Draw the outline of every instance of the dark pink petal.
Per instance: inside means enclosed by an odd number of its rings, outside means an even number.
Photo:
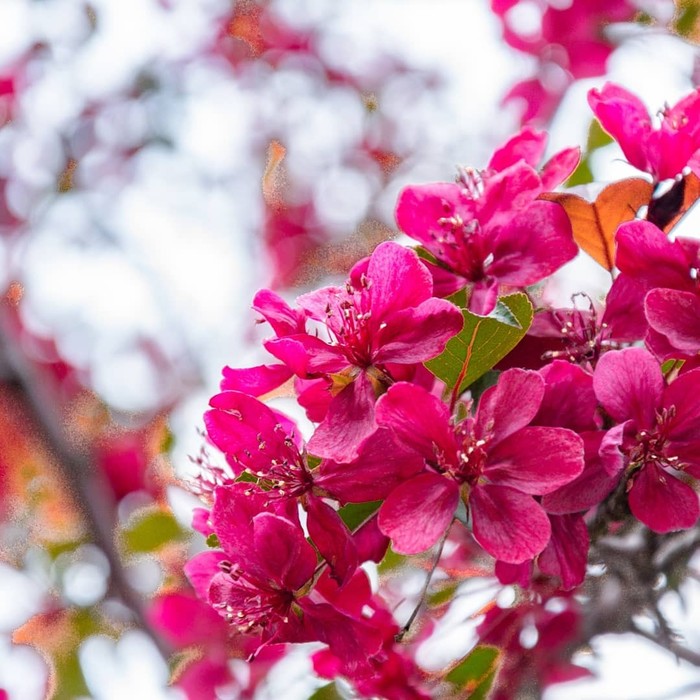
[[[294,310],[277,294],[270,290],[265,289],[260,291],[255,295],[252,308],[259,312],[272,327],[278,337],[293,334],[305,333],[303,315]]]
[[[211,644],[217,641],[224,644],[228,636],[228,627],[218,614],[207,604],[203,601],[186,594],[174,592],[155,597],[147,611],[148,620],[167,638],[168,642],[179,648],[183,648],[195,644]]]
[[[424,458],[413,451],[408,451],[401,443],[396,441],[388,429],[379,428],[364,441],[355,460],[345,464],[324,460],[314,475],[314,485],[323,489],[334,498],[344,503],[351,502],[362,502],[383,499],[398,485],[424,469]]]
[[[223,373],[223,378],[220,385],[221,391],[238,391],[257,397],[267,393],[279,387],[291,377],[293,373],[287,366],[280,364],[264,365],[243,369],[236,369],[224,366]]]
[[[655,413],[660,404],[664,388],[663,377],[659,365],[649,352],[641,348],[629,348],[619,351],[612,351],[604,354],[597,364],[594,376],[594,389],[598,399],[609,414],[615,421],[635,420],[639,429],[651,427],[655,422]]]
[[[508,486],[528,494],[543,495],[551,492],[576,478],[584,469],[584,447],[582,439],[574,432],[564,428],[531,426],[523,428],[497,444],[488,454],[488,461],[483,474],[493,484]]]
[[[364,562],[371,561],[378,563],[383,559],[389,546],[390,540],[380,531],[378,523],[378,514],[375,515],[357,529],[353,535],[357,551],[358,561]]]
[[[553,202],[543,201],[534,201],[525,211],[510,218],[499,231],[495,239],[493,249],[494,262],[487,268],[487,273],[497,278],[500,283],[515,286],[526,286],[537,282],[550,275],[576,256],[578,248],[573,239],[569,220],[562,207]]]
[[[589,540],[588,529],[581,515],[551,515],[550,519],[552,530],[552,536],[550,542],[539,556],[538,561],[539,568],[542,572],[560,578],[563,590],[568,590],[581,584],[585,576],[588,556]]]
[[[545,150],[547,139],[547,132],[538,132],[530,128],[524,128],[494,152],[487,166],[488,170],[501,171],[523,159],[531,167],[536,168],[542,159]]]
[[[352,461],[357,456],[361,443],[377,429],[375,418],[375,391],[366,373],[361,372],[357,378],[340,391],[330,402],[325,419],[318,427],[309,441],[308,450],[311,454],[341,463]]]
[[[682,247],[678,242],[671,242],[665,233],[652,223],[640,220],[634,220],[620,225],[616,233],[616,252],[615,263],[621,272],[644,284],[648,290],[653,287],[670,287],[676,289],[687,289],[691,287],[690,264]]]
[[[647,319],[651,328],[666,337],[672,346],[683,353],[696,354],[700,349],[700,298],[693,293],[668,289],[654,289],[648,293],[645,299],[645,311]]]
[[[192,527],[194,530],[207,537],[213,534],[213,529],[209,521],[210,513],[209,509],[201,508],[194,508],[192,512]]]
[[[389,388],[388,392],[378,400],[376,408],[377,423],[393,432],[398,441],[427,459],[432,461],[439,452],[449,464],[457,464],[457,445],[453,429],[450,426],[450,411],[442,401],[421,387],[404,382],[398,382]]]
[[[371,308],[373,317],[382,319],[399,310],[417,306],[431,298],[433,289],[432,277],[415,252],[411,249],[390,241],[379,244],[371,255],[367,270],[367,276],[370,281],[369,291]]]
[[[433,293],[435,297],[444,298],[449,296],[464,288],[468,281],[463,277],[457,274],[425,260],[424,264],[431,274],[433,281]]]
[[[379,512],[379,527],[384,534],[391,538],[394,551],[401,554],[414,554],[424,551],[434,545],[446,531],[453,519],[459,500],[459,490],[455,482],[433,473],[425,473],[412,478],[394,490],[385,501]]]
[[[260,578],[264,581],[274,581],[280,589],[294,591],[306,584],[313,575],[317,564],[317,558],[314,549],[307,541],[301,528],[292,522],[271,513],[263,512],[253,517],[253,548],[259,563],[258,569],[265,571],[266,576]],[[245,562],[249,565],[253,562]]]
[[[498,290],[499,284],[497,279],[493,277],[487,277],[474,283],[471,288],[468,305],[469,311],[474,314],[485,316],[489,315],[495,308],[498,300]]]
[[[662,406],[672,413],[667,426],[667,437],[673,441],[685,442],[700,441],[700,368],[679,375],[666,389],[663,398]]]
[[[358,563],[357,551],[351,533],[336,511],[320,499],[310,495],[307,500],[307,527],[311,540],[327,563],[334,578],[341,587],[350,579],[357,567]]]
[[[526,209],[541,192],[541,185],[539,176],[535,170],[523,161],[519,161],[513,165],[485,179],[483,192],[478,200],[478,207],[476,214],[481,226],[492,231],[502,227],[507,228],[513,220],[513,213]]]
[[[616,431],[617,437],[610,437],[601,431],[582,433],[585,447],[585,464],[584,471],[570,483],[543,497],[542,504],[546,511],[553,514],[577,513],[586,511],[604,500],[619,483],[625,463],[624,458],[619,449],[622,439],[619,425],[608,432]]]
[[[201,658],[188,665],[177,679],[176,685],[185,693],[187,700],[210,700],[217,697],[217,689],[230,688],[235,682],[225,658]]]
[[[201,552],[197,554],[185,564],[184,570],[187,577],[199,598],[204,601],[208,601],[209,598],[208,593],[211,582],[215,575],[221,572],[219,563],[227,559],[226,555],[220,551],[213,550]]]
[[[538,371],[545,381],[545,391],[543,401],[533,422],[537,425],[566,427],[577,432],[596,428],[594,418],[597,407],[597,400],[594,392],[592,375],[578,366],[563,360],[556,360]]]
[[[533,569],[533,560],[528,560],[518,564],[512,564],[501,561],[496,561],[494,572],[499,582],[504,585],[511,585],[516,584],[523,588],[528,588],[531,581]]]
[[[652,463],[646,463],[633,477],[633,484],[628,495],[630,509],[635,517],[655,532],[662,533],[686,529],[694,526],[700,516],[700,507],[697,494],[689,485]]]
[[[492,446],[529,424],[537,414],[545,393],[545,381],[537,372],[515,368],[503,372],[499,377],[497,384],[486,391],[481,397],[476,415],[476,434],[481,438],[490,439]]]
[[[215,410],[207,412],[216,418],[216,422],[211,421],[214,428],[214,434],[209,436],[214,440],[220,437],[221,442],[225,444],[231,440],[239,440],[239,445],[230,445],[232,453],[241,447],[240,442],[247,441],[247,435],[252,432],[261,434],[267,439],[271,439],[276,431],[279,420],[278,416],[265,404],[250,395],[237,391],[225,391],[213,396],[208,404]],[[219,435],[219,428],[225,424],[226,435]],[[257,445],[255,440],[245,447]],[[223,451],[228,450],[215,442]]]
[[[332,373],[339,372],[348,367],[350,363],[340,347],[330,345],[315,336],[302,334],[286,336],[282,338],[265,341],[264,346],[270,353],[290,368],[293,373],[300,377],[321,373]]]
[[[328,645],[331,652],[343,662],[342,670],[344,675],[355,673],[366,667],[365,674],[370,667],[368,659],[373,656],[379,651],[382,641],[381,632],[360,618],[353,618],[343,615],[332,605],[314,603],[307,598],[301,601],[304,614],[317,639]]]
[[[461,211],[465,204],[461,195],[459,186],[454,183],[440,183],[435,183],[407,187],[399,194],[396,211],[396,220],[399,228],[410,237],[422,243],[429,249],[433,249],[435,242],[435,234],[442,234],[442,228],[438,222],[445,217],[451,217],[457,210]]]
[[[261,491],[250,491],[250,484],[243,482],[239,482],[228,486],[218,487],[214,493],[214,504],[211,511],[210,519],[222,547],[229,558],[234,557],[244,560],[248,558],[255,559],[255,554],[251,551],[252,541],[253,518],[265,509],[266,498]]]
[[[542,187],[544,191],[549,191],[553,190],[565,181],[575,170],[580,160],[581,152],[579,147],[571,147],[563,150],[557,153],[544,165],[540,174],[542,182]]]
[[[386,318],[386,325],[379,328],[376,341],[379,348],[373,359],[376,364],[392,363],[409,364],[424,362],[440,354],[449,340],[463,328],[463,315],[455,305],[445,300],[432,298],[413,308],[407,308],[394,313]]]
[[[337,305],[339,298],[343,298],[345,290],[339,287],[330,286],[321,288],[297,297],[296,302],[309,318],[322,322],[326,321],[329,308],[334,309]]]
[[[607,295],[605,311],[601,320],[601,336],[605,339],[611,338],[625,342],[633,342],[643,338],[648,327],[644,311],[644,297],[646,293],[646,286],[627,275],[620,273],[615,280]]]
[[[309,420],[316,423],[320,423],[325,418],[328,408],[333,397],[330,390],[330,382],[326,378],[310,379],[303,379],[297,378],[294,383],[297,396],[297,402],[304,409]]]
[[[473,534],[476,541],[492,556],[507,563],[517,564],[533,558],[543,550],[549,541],[551,530],[549,519],[543,509],[532,497],[514,489],[501,486],[479,485],[471,490],[469,501],[473,523]]]
[[[647,159],[643,149],[643,145],[652,128],[651,121],[645,106],[638,97],[621,87],[609,82],[604,85],[603,90],[593,89],[588,93],[588,101],[591,108],[603,127],[619,144],[629,162],[636,167],[642,170],[647,170]]]

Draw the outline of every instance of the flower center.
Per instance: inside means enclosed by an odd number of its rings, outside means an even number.
[[[329,303],[325,309],[327,327],[335,339],[335,344],[342,348],[350,364],[363,368],[371,367],[373,351],[373,329],[370,323],[372,315],[370,306],[371,302],[369,292],[372,281],[363,274],[360,279],[360,288],[355,288],[348,282],[343,293],[338,293],[335,304]]]
[[[653,463],[660,467],[680,469],[684,466],[679,463],[679,457],[667,454],[668,439],[667,435],[670,421],[674,418],[676,411],[674,406],[657,412],[656,425],[650,430],[641,430],[635,437],[635,443],[628,452],[630,463],[642,466],[648,463]]]
[[[222,561],[220,567],[230,580],[227,599],[213,604],[213,607],[219,610],[227,622],[235,627],[237,631],[244,634],[259,631],[264,631],[281,623],[288,623],[290,610],[294,597],[292,592],[267,587],[245,572],[241,570],[239,566],[227,561]]]
[[[273,445],[274,453],[270,455],[269,462],[261,466],[258,457],[255,461],[256,467],[246,467],[245,472],[258,479],[258,485],[264,489],[269,497],[294,498],[301,496],[312,488],[313,481],[304,457],[299,451],[292,435],[285,435],[281,443],[277,442]],[[260,433],[257,437],[259,454],[270,452],[270,447]],[[284,432],[284,427],[280,424],[275,424],[274,432]]]

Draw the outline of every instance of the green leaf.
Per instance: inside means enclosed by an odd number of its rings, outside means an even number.
[[[592,119],[589,128],[586,150],[588,155],[595,150],[608,145],[613,142],[613,138],[604,130],[597,119]]]
[[[219,539],[216,533],[211,533],[206,539],[206,545],[211,548],[220,548],[221,544]]]
[[[90,692],[86,684],[78,658],[76,650],[72,650],[69,654],[55,660],[54,673],[56,684],[55,690],[51,696],[53,700],[73,700],[78,697],[90,697]]]
[[[332,682],[319,688],[310,696],[309,700],[342,700],[342,696],[338,692],[335,683]]]
[[[577,167],[566,182],[566,187],[570,188],[579,185],[591,183],[595,180],[591,166],[591,156],[593,152],[613,142],[612,138],[601,126],[597,119],[592,119],[590,123],[587,140],[586,149]]]
[[[450,602],[453,598],[458,589],[459,585],[458,583],[448,583],[438,590],[428,595],[426,600],[428,605],[432,608],[436,607],[440,607]]]
[[[350,531],[353,531],[368,519],[371,515],[375,513],[381,505],[382,500],[362,503],[351,503],[339,509],[338,513]]]
[[[126,551],[131,554],[153,552],[169,542],[187,539],[190,535],[179,524],[172,514],[161,510],[148,509],[138,513],[132,517],[126,528],[122,531],[122,542]]]
[[[448,391],[452,392],[458,387],[456,393],[460,394],[474,382],[492,368],[515,347],[524,336],[531,324],[534,311],[528,297],[523,293],[517,293],[501,298],[493,314],[485,317],[463,310],[464,326],[461,332],[449,341],[443,353],[424,364],[434,375],[446,383]]]
[[[695,31],[700,17],[700,6],[693,0],[682,0],[676,4],[678,5],[677,10],[676,17],[673,24],[673,29],[682,37],[691,38]]]
[[[469,698],[469,700],[483,700],[487,697],[497,670],[500,653],[497,647],[478,645],[446,675],[446,680],[458,688],[460,698]]]

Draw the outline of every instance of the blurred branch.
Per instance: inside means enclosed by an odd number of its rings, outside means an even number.
[[[636,634],[654,643],[658,646],[671,652],[678,658],[686,661],[696,666],[700,667],[700,653],[694,651],[689,649],[673,639],[669,639],[665,634],[658,636],[643,629],[633,622],[630,629]]]
[[[82,516],[90,538],[104,553],[110,566],[110,589],[131,611],[139,628],[146,632],[167,660],[170,650],[162,638],[153,630],[146,617],[142,598],[130,584],[114,541],[114,527],[117,518],[116,506],[102,473],[94,467],[88,444],[80,445],[68,439],[54,398],[46,383],[12,342],[7,310],[4,299],[0,304],[0,366],[7,370],[6,377],[20,387],[26,398],[27,408],[31,411],[34,422],[56,462]]]

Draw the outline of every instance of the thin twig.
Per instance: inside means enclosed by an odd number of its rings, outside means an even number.
[[[436,554],[432,565],[428,573],[420,594],[418,603],[399,633],[395,636],[397,641],[401,641],[408,632],[416,618],[425,601],[426,594],[442,554],[443,549],[449,532],[449,528],[447,528],[439,541]]]
[[[153,641],[166,660],[172,651],[152,627],[146,617],[142,598],[134,589],[128,579],[113,539],[113,527],[116,521],[116,507],[103,475],[94,465],[86,448],[80,449],[67,440],[61,421],[52,407],[56,400],[47,389],[45,384],[20,352],[11,343],[6,310],[0,306],[0,352],[11,372],[10,379],[16,382],[22,390],[32,411],[35,424],[41,429],[42,437],[58,465],[77,506],[80,510],[90,538],[104,553],[110,568],[110,587],[113,593],[130,609],[138,625]]]

